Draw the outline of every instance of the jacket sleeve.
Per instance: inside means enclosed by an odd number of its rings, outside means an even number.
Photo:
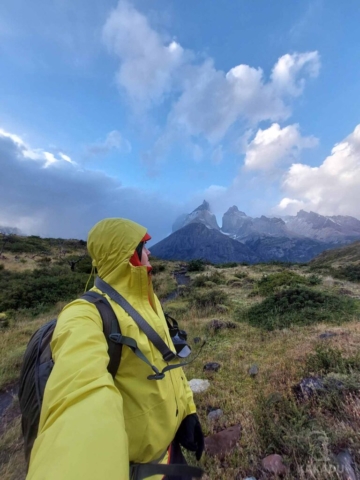
[[[95,306],[78,299],[66,307],[60,314],[51,345],[54,362],[54,367],[46,386],[39,427],[39,433],[32,451],[27,480],[97,480],[103,478],[109,480],[127,480],[129,476],[128,442],[124,422],[122,397],[107,369],[108,362],[107,345],[102,329],[102,322]]]
[[[191,389],[187,380],[186,376],[184,375],[185,388],[187,399],[187,415],[189,415],[195,413],[196,413],[196,407],[193,398],[193,393]]]

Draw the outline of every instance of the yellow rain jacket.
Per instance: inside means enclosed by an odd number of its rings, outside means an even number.
[[[67,305],[60,314],[51,344],[52,353],[55,364],[46,386],[39,427],[39,433],[32,451],[27,480],[125,480],[129,478],[129,462],[144,463],[155,461],[161,458],[173,439],[182,420],[188,415],[196,411],[192,394],[182,368],[177,368],[167,372],[163,380],[148,380],[147,376],[153,373],[150,367],[142,361],[127,347],[123,346],[120,366],[114,380],[107,370],[108,361],[107,343],[102,330],[102,321],[95,306],[80,299]],[[103,220],[94,226],[88,236],[88,249],[100,277],[118,291],[147,321],[170,347],[174,351],[160,303],[153,292],[146,266],[135,267],[128,262],[146,232],[145,228],[129,220],[114,218]],[[122,334],[134,338],[142,352],[161,371],[166,365],[160,353],[125,311],[107,296],[119,321]]]

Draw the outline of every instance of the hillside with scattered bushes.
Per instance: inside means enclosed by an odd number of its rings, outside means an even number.
[[[181,263],[153,259],[153,283],[167,313],[176,318],[187,333],[195,355],[206,340],[199,356],[186,369],[187,379],[207,381],[207,388],[194,394],[200,418],[207,438],[206,453],[201,461],[207,479],[240,480],[253,477],[257,480],[277,478],[303,480],[314,479],[318,480],[341,479],[345,460],[354,474],[360,475],[360,285],[356,272],[360,261],[360,252],[355,244],[322,255],[309,264],[274,263],[251,265],[232,262],[214,266],[199,259]],[[0,251],[0,477],[4,480],[23,480],[25,476],[19,413],[16,395],[17,381],[25,347],[34,330],[51,318],[55,317],[68,301],[82,294],[88,281],[92,285],[90,260],[86,253],[86,244],[82,241],[13,236]],[[226,443],[221,435],[235,436]],[[187,453],[190,462],[196,464],[196,459]]]

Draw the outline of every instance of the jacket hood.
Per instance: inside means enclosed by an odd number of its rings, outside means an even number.
[[[146,228],[130,220],[119,218],[109,218],[100,221],[89,231],[87,245],[88,251],[92,259],[93,266],[97,268],[99,276],[105,280],[110,282],[119,278],[119,275],[124,275],[130,266],[129,261],[133,254],[136,248],[147,232]]]

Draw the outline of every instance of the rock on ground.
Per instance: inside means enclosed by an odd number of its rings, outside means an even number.
[[[262,467],[267,471],[276,475],[285,475],[287,471],[287,467],[283,464],[282,457],[277,454],[273,454],[266,457],[262,460]]]
[[[215,456],[223,457],[233,449],[241,437],[242,426],[238,424],[213,435],[211,435],[205,438],[205,450],[208,455]]]
[[[205,391],[210,387],[210,382],[207,380],[197,379],[193,379],[189,381],[189,385],[193,393],[201,393]]]

